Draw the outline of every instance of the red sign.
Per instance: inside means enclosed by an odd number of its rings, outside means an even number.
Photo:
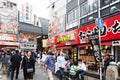
[[[10,42],[0,41],[0,45],[13,46],[19,46],[19,43],[17,42]]]
[[[120,14],[115,16],[114,16],[110,18],[105,19],[103,20],[104,24],[104,27],[101,31],[101,41],[105,41],[112,40],[120,39]],[[81,44],[84,43],[88,43],[89,41],[87,35],[91,33],[95,33],[96,29],[96,27],[95,23],[89,25],[83,26],[82,27],[78,29],[79,33],[80,42]]]
[[[66,46],[70,45],[79,44],[78,32],[77,28],[76,30],[71,31],[57,35],[56,37],[55,35],[55,41],[57,45],[57,48],[59,46],[63,46],[68,45]]]
[[[0,33],[0,40],[11,41],[17,41],[17,36],[14,34],[8,34]]]
[[[82,26],[79,28],[72,31],[67,32],[62,34],[60,34],[56,36],[55,37],[55,43],[57,46],[58,47],[68,45],[72,45],[79,44],[88,43],[89,41],[88,37],[86,36],[91,33],[95,33],[97,27],[95,23],[90,24],[85,26]],[[104,24],[104,27],[101,31],[101,41],[108,41],[113,40],[120,39],[120,14],[115,16],[114,16],[110,18],[105,19],[103,20]],[[71,35],[73,35],[73,38],[71,38]]]

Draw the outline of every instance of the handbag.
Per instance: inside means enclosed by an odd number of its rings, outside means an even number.
[[[33,72],[33,68],[27,68],[27,73],[32,73]]]

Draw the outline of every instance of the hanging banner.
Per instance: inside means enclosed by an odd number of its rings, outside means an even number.
[[[73,61],[74,63],[78,63],[78,49],[77,48],[73,48]]]
[[[99,29],[97,27],[94,32],[94,33],[89,34],[87,35],[90,41],[93,51],[96,63],[96,64],[100,64],[98,63],[101,62],[101,54],[100,47],[99,34]]]

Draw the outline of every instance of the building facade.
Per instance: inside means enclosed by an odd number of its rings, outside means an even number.
[[[18,32],[18,14],[17,3],[13,1],[5,0],[1,0],[0,3],[0,50],[1,48],[14,47],[18,47],[19,45],[17,37],[19,36],[17,36]]]
[[[98,12],[100,12],[100,15],[103,20],[103,27],[101,31],[100,39],[101,45],[101,54],[104,55],[110,55],[111,58],[117,62],[118,61],[120,61],[118,57],[119,57],[119,43],[120,37],[117,35],[120,35],[119,31],[120,19],[119,20],[120,14],[120,0],[100,0],[100,8],[98,5],[98,0],[66,0],[66,22],[65,33],[59,34],[53,37],[55,37],[54,43],[55,42],[57,50],[58,49],[65,49],[72,50],[73,52],[73,59],[77,60],[76,57],[81,58],[84,60],[82,61],[91,62],[96,62],[99,57],[99,53],[97,57],[96,54],[95,52],[94,54],[93,48],[96,48],[91,46],[90,39],[88,36],[90,34],[96,34],[96,33],[98,30],[98,25],[96,24],[96,20],[98,17]],[[76,50],[77,48],[77,54],[74,55],[74,49]]]
[[[66,18],[65,20],[66,16],[66,0],[50,0],[50,6],[49,4],[50,14],[50,19],[48,29],[48,37],[49,35],[48,40],[48,45],[52,47],[52,48],[56,48],[55,41],[54,43],[55,37],[54,36],[61,33],[65,33],[65,26]]]

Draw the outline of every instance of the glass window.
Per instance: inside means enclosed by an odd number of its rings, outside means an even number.
[[[88,7],[87,2],[86,2],[82,4],[81,5],[80,13],[82,13],[79,15],[83,16],[87,14],[89,10]]]
[[[67,22],[70,23],[73,19],[73,11],[69,11],[71,12],[68,12],[68,17]]]
[[[72,0],[67,0],[67,4],[68,3]]]
[[[98,5],[98,0],[88,0],[89,10],[89,12],[91,12],[97,9]]]
[[[78,8],[75,8],[75,19],[77,19],[79,17]]]

